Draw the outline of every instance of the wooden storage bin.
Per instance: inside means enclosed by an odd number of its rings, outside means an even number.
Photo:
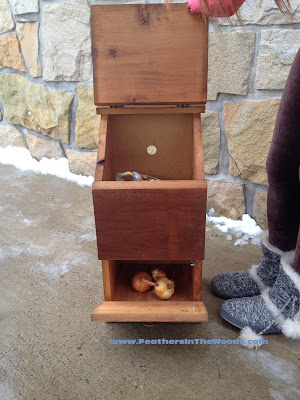
[[[92,313],[92,321],[122,322],[203,322],[207,321],[207,312],[203,302],[201,300],[201,290],[202,262],[198,260],[193,267],[186,261],[170,263],[161,261],[156,262],[155,265],[163,266],[168,276],[176,282],[175,294],[168,300],[162,300],[150,291],[145,293],[136,292],[131,286],[131,279],[136,272],[149,270],[150,265],[148,262],[140,263],[133,261],[102,261],[103,280],[104,284],[105,300]]]
[[[95,104],[100,107],[97,112],[102,114],[99,139],[98,159],[93,187],[93,195],[98,252],[102,264],[105,300],[92,313],[92,321],[110,321],[114,322],[141,321],[201,322],[207,320],[207,312],[201,299],[202,261],[204,257],[206,198],[207,187],[204,175],[200,112],[205,112],[207,72],[207,24],[189,14],[184,4],[171,4],[167,9],[163,4],[147,5],[120,5],[92,6],[92,34]],[[148,270],[151,264],[164,265],[170,277],[176,281],[175,294],[167,301],[161,300],[151,293],[138,293],[131,288],[131,279],[135,272]],[[115,181],[116,172],[135,171],[156,177],[160,181],[128,182]],[[154,155],[148,154],[147,148],[152,145],[158,150]],[[194,266],[189,265],[191,260],[196,260]]]
[[[204,259],[205,214],[206,198],[206,183],[203,172],[203,159],[200,126],[200,116],[196,114],[168,114],[150,115],[113,115],[102,117],[101,130],[103,140],[100,139],[98,159],[102,159],[103,145],[106,141],[105,161],[104,168],[98,165],[93,190],[93,194],[99,259],[126,260],[130,259],[143,260],[153,260]],[[130,182],[115,182],[116,173],[126,170],[147,173],[160,179],[160,181]],[[149,155],[146,148],[150,145],[156,146],[158,152],[154,155]]]

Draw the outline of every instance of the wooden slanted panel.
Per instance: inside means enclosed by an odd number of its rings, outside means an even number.
[[[91,21],[94,91],[95,104],[100,105],[177,104],[206,104],[207,95],[208,24],[202,19],[187,10],[186,4],[171,4],[167,7],[162,4],[141,4],[119,5],[91,5]]]
[[[158,260],[203,259],[204,251],[205,214],[206,192],[206,182],[202,180],[197,181],[187,180],[186,181],[128,182],[93,182],[93,194],[99,259],[112,260]]]

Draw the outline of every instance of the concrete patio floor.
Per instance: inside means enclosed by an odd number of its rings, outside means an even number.
[[[213,229],[207,232],[203,298],[209,313],[209,322],[201,324],[173,324],[161,323],[150,329],[139,323],[90,323],[90,313],[103,298],[102,278],[100,264],[97,258],[91,189],[55,177],[20,171],[13,167],[0,165],[0,212],[1,217],[0,264],[0,400],[93,400],[142,399],[161,400],[258,399],[293,400],[300,399],[300,341],[289,340],[280,335],[268,335],[269,343],[256,351],[243,348],[238,345],[111,345],[109,339],[163,338],[167,339],[182,338],[209,338],[237,339],[238,331],[222,320],[218,313],[222,300],[211,295],[210,286],[211,278],[217,273],[232,269],[245,269],[259,260],[260,246],[251,245],[236,247]]]

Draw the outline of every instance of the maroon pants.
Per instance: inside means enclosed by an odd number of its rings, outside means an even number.
[[[273,245],[284,251],[292,250],[296,248],[296,255],[292,266],[300,274],[300,188],[299,176],[300,154],[300,48],[290,71],[289,76],[284,89],[278,113],[271,146],[267,160],[267,170],[269,187],[267,205],[267,210],[269,233],[269,241]]]

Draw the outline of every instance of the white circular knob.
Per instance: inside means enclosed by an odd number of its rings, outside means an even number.
[[[149,145],[147,148],[147,153],[150,155],[155,155],[157,152],[157,148],[153,145]]]

